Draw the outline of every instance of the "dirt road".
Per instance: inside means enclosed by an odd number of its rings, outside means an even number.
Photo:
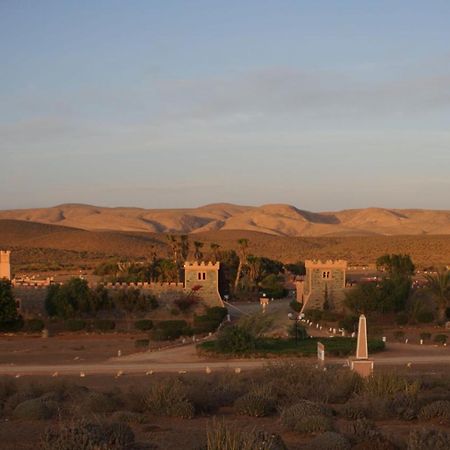
[[[111,358],[102,362],[71,364],[22,364],[18,365],[10,364],[0,365],[0,375],[81,375],[105,374],[120,375],[128,373],[139,374],[162,372],[197,372],[206,371],[208,367],[211,371],[240,369],[246,370],[259,368],[268,363],[271,359],[239,359],[217,360],[206,359],[198,356],[195,349],[193,344],[155,352],[148,352],[132,354],[127,356]],[[424,346],[405,344],[388,344],[385,352],[374,355],[375,364],[385,366],[404,366],[410,363],[414,365],[428,364],[435,365],[450,365],[450,347],[442,347]],[[346,364],[347,358],[328,358],[327,362],[331,364]],[[303,360],[312,364],[316,363],[316,358],[303,358]]]

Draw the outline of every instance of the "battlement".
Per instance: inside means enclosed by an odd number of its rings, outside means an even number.
[[[191,270],[219,270],[220,266],[219,262],[214,263],[210,261],[208,262],[194,262],[186,261],[184,264],[184,269]]]
[[[305,263],[305,268],[313,269],[332,268],[337,268],[346,270],[348,265],[347,261],[345,260],[328,260],[324,261],[318,260],[306,260]]]
[[[95,287],[99,285],[103,286],[109,289],[121,289],[134,288],[139,289],[158,290],[163,290],[167,288],[180,289],[184,289],[184,283],[168,282],[138,282],[122,283],[118,282],[114,283],[110,282],[103,283],[90,283],[90,287]]]

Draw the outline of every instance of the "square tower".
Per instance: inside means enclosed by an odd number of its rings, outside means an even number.
[[[320,309],[328,308],[334,310],[342,309],[346,284],[346,279],[347,261],[341,260],[331,260],[325,261],[307,260],[305,263],[306,272],[303,289],[303,310]]]
[[[9,280],[11,280],[10,258],[10,251],[0,251],[0,279],[5,278]]]
[[[209,306],[223,306],[223,303],[219,293],[219,273],[220,263],[204,262],[185,262],[184,267],[184,289],[189,292],[195,290],[197,295]]]

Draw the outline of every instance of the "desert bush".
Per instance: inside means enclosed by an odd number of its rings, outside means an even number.
[[[134,323],[134,327],[139,330],[143,331],[147,331],[153,328],[153,324],[152,320],[146,319],[141,319],[143,320],[139,320]]]
[[[450,447],[450,434],[444,431],[435,430],[431,429],[423,429],[421,430],[414,430],[410,432],[407,443],[407,450],[448,450]]]
[[[239,430],[232,426],[227,426],[223,421],[219,422],[214,419],[207,429],[207,443],[206,450],[287,450],[280,436],[261,432],[247,432]]]
[[[264,377],[264,384],[270,384],[279,404],[283,406],[287,406],[295,402],[297,398],[302,398],[314,401],[323,402],[345,402],[355,392],[360,391],[362,382],[361,378],[347,370],[331,368],[325,372],[319,370],[300,361],[282,361],[269,364],[266,369]]]
[[[400,393],[405,393],[413,395],[418,393],[420,389],[420,382],[417,380],[411,381],[394,373],[379,373],[367,378],[363,386],[364,391],[371,396],[380,397],[384,397]]]
[[[420,335],[420,339],[425,340],[423,341],[427,340],[430,340],[431,338],[431,333],[427,332],[422,332]]]
[[[417,322],[422,323],[430,323],[434,321],[434,316],[433,312],[425,310],[419,312],[416,317]]]
[[[104,393],[100,392],[92,391],[82,398],[76,407],[78,410],[80,415],[85,413],[100,414],[105,414],[114,412],[120,405],[121,403],[118,398],[114,394],[110,393]]]
[[[135,340],[134,344],[136,349],[148,348],[149,346],[149,339],[138,339],[136,340]]]
[[[398,330],[393,333],[393,335],[395,340],[401,342],[405,340],[405,333],[403,331],[399,330]]]
[[[219,334],[216,344],[216,348],[221,352],[235,354],[243,354],[254,350],[256,346],[256,339],[248,330],[238,325],[232,325],[223,328]]]
[[[155,340],[171,340],[179,338],[181,336],[187,336],[192,335],[192,331],[185,320],[169,320],[165,321],[156,322],[154,327],[151,331],[151,337]]]
[[[275,412],[276,404],[274,396],[269,386],[253,386],[246,394],[236,400],[234,407],[237,413],[241,415],[245,415],[253,417],[262,417],[267,416]]]
[[[162,416],[188,418],[192,418],[195,412],[194,405],[188,400],[186,387],[178,380],[174,380],[170,378],[167,378],[152,385],[147,392],[144,399],[146,411],[157,416]]]
[[[116,411],[111,415],[111,419],[113,422],[133,424],[142,424],[146,422],[146,418],[143,414],[130,411]]]
[[[357,419],[346,423],[343,427],[342,431],[347,437],[353,441],[361,441],[371,439],[378,435],[379,433],[374,424],[374,423],[366,419]]]
[[[27,400],[18,404],[14,410],[13,413],[14,418],[18,419],[33,420],[48,420],[52,418],[56,413],[59,405],[55,402],[49,401],[45,401],[39,398],[40,399],[33,399]]]
[[[446,420],[444,421],[450,420],[450,401],[446,400],[438,400],[424,406],[421,410],[419,416],[420,419],[427,420],[436,418]]]
[[[284,427],[292,431],[307,432],[313,432],[328,431],[332,429],[332,423],[329,417],[331,415],[331,411],[324,405],[306,400],[302,400],[294,404],[283,409],[281,415],[281,421]]]
[[[349,315],[340,320],[339,320],[338,324],[339,328],[343,328],[346,331],[350,333],[356,331],[358,322],[359,321],[359,317],[354,315]]]
[[[290,308],[294,311],[298,313],[301,311],[303,304],[294,299],[289,304]]]
[[[3,408],[4,404],[8,398],[17,393],[18,388],[16,383],[15,380],[8,378],[3,378],[1,379],[0,380],[0,410]]]
[[[219,326],[225,318],[228,312],[226,308],[218,307],[213,307],[211,308],[207,308],[204,315],[195,315],[193,325],[194,323],[194,333],[205,333],[214,332]]]
[[[305,317],[310,320],[314,322],[319,322],[321,319],[322,321],[323,312],[322,310],[316,309],[310,309],[305,312]]]
[[[311,450],[350,450],[351,446],[348,440],[342,435],[338,433],[330,431],[328,431],[317,436],[310,442],[306,445],[306,449]]]
[[[29,319],[24,322],[24,331],[28,332],[29,333],[36,333],[40,332],[44,329],[45,325],[42,319]]]
[[[437,343],[441,343],[443,344],[447,342],[448,338],[449,337],[445,334],[437,334],[439,335],[435,335],[433,340]]]
[[[418,402],[417,395],[414,393],[407,393],[401,392],[394,395],[391,399],[389,405],[389,413],[394,416],[400,419],[405,420],[414,420],[417,416],[419,407]]]
[[[106,332],[114,330],[116,326],[115,322],[113,320],[103,319],[98,319],[93,321],[92,326],[95,331],[104,332]]]
[[[408,314],[404,312],[400,312],[396,314],[395,321],[397,325],[402,326],[408,324],[409,320]]]
[[[134,434],[130,427],[124,423],[113,423],[109,424],[99,423],[92,423],[84,421],[80,421],[66,425],[62,425],[55,429],[50,429],[45,432],[41,441],[41,450],[123,450],[132,446],[135,439]]]
[[[86,321],[81,319],[69,319],[64,322],[64,328],[68,331],[74,332],[84,330],[86,327]]]

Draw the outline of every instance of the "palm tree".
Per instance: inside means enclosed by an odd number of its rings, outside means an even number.
[[[188,235],[181,235],[180,238],[180,252],[184,262],[185,261],[186,261],[188,257],[189,251],[189,246]]]
[[[446,310],[449,304],[450,298],[450,270],[440,270],[435,274],[426,274],[425,277],[428,283],[428,289],[432,294],[435,298],[437,302],[439,314],[439,320],[444,323],[446,319]]]
[[[194,241],[194,248],[195,246],[194,255],[194,259],[199,263],[203,256],[203,254],[200,249],[202,248],[204,244],[203,243],[198,241]]]
[[[167,237],[168,243],[172,251],[173,259],[173,260],[176,264],[178,260],[178,245],[177,241],[176,236],[169,234],[165,236]]]
[[[249,255],[247,258],[247,263],[249,267],[249,280],[252,285],[255,286],[261,274],[261,258],[257,257],[258,256]]]
[[[245,238],[242,238],[238,240],[239,247],[238,251],[239,255],[239,263],[238,267],[235,281],[234,285],[234,289],[236,290],[238,286],[241,275],[242,270],[244,263],[246,260],[249,241],[249,240]]]
[[[216,243],[212,243],[211,242],[210,247],[212,254],[212,258],[214,263],[217,262],[219,255],[219,251],[220,245]]]

